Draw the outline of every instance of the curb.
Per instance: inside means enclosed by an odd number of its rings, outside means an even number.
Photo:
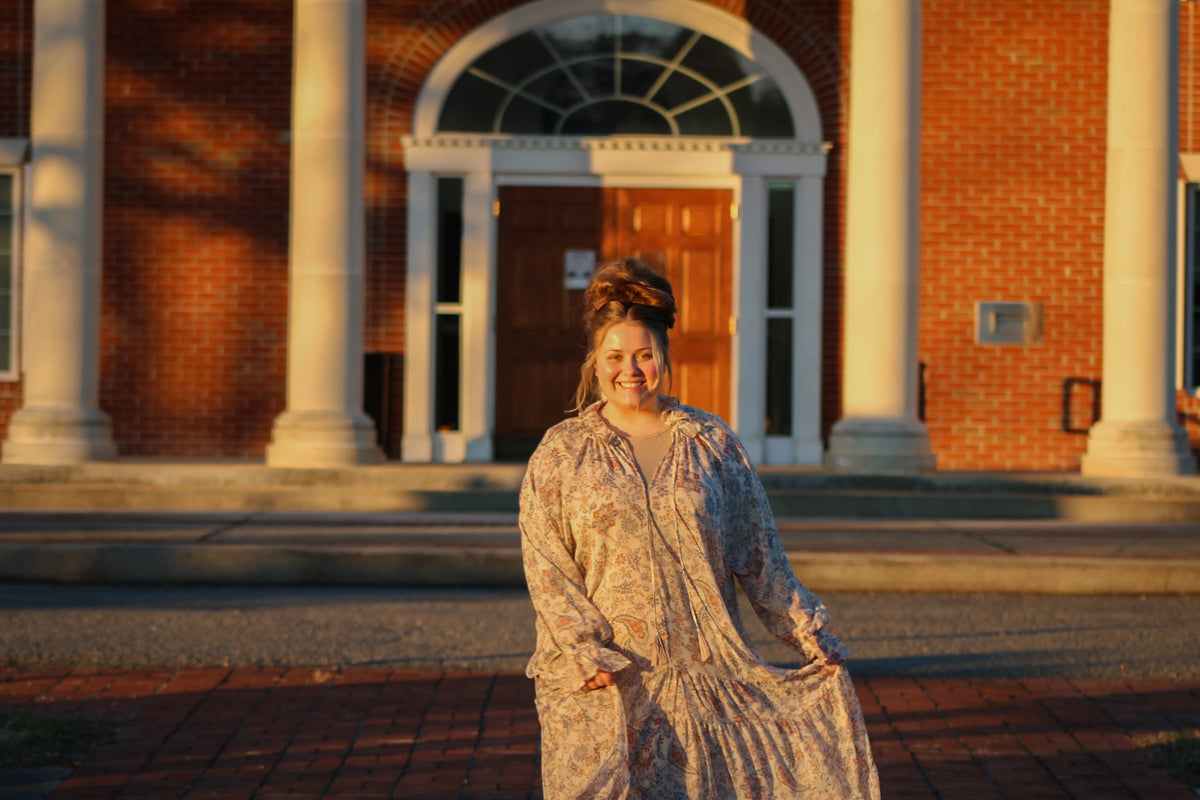
[[[525,587],[520,548],[396,546],[376,545],[368,547],[304,546],[236,544],[202,545],[47,543],[0,544],[0,581],[75,584],[180,585],[318,585],[444,587],[448,586]]]
[[[791,554],[788,558],[803,582],[815,591],[1035,594],[1060,595],[1167,595],[1200,594],[1200,560],[1125,559],[1024,555],[974,555],[962,554],[928,555],[898,554]]]
[[[525,584],[519,547],[457,547],[372,545],[368,547],[232,544],[0,543],[0,581],[69,584],[157,585],[262,585],[524,588]],[[972,554],[792,553],[788,556],[798,575],[813,591],[1003,593],[1066,595],[1163,595],[1200,594],[1200,559],[1103,558],[1002,554],[981,556]]]

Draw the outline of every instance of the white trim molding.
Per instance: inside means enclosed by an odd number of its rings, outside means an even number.
[[[10,138],[0,137],[0,166],[11,167],[23,164],[29,160],[29,138]]]

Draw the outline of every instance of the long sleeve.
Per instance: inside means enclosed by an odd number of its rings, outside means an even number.
[[[525,575],[537,618],[537,650],[527,672],[530,676],[561,683],[566,688],[579,688],[600,669],[615,672],[629,665],[629,659],[607,646],[614,638],[611,626],[588,597],[583,571],[574,556],[574,542],[563,512],[563,465],[569,457],[557,448],[551,433],[531,460],[521,489],[519,519]]]
[[[830,620],[827,609],[796,575],[782,546],[764,488],[740,443],[730,436],[724,460],[724,486],[730,518],[727,529],[730,565],[757,614],[769,631],[782,641],[800,650],[810,660],[841,662],[847,655],[839,641],[822,629]]]

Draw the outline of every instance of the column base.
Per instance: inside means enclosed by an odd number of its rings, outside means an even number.
[[[383,460],[383,454],[377,443],[373,420],[360,412],[301,411],[286,411],[275,419],[271,442],[266,449],[266,463],[273,467],[318,468],[335,468],[374,464]]]
[[[927,429],[921,423],[902,420],[867,418],[844,418],[834,425],[831,434],[829,448],[824,457],[824,467],[833,472],[867,474],[908,474],[935,471],[937,457],[932,453]]]
[[[11,419],[0,458],[6,463],[49,465],[72,464],[114,460],[118,454],[112,438],[110,418],[100,410],[69,408],[25,407],[18,410]]]
[[[1102,421],[1090,428],[1087,451],[1081,458],[1081,473],[1086,476],[1103,477],[1158,477],[1196,474],[1196,465],[1186,433],[1181,427],[1166,421],[1136,422]]]

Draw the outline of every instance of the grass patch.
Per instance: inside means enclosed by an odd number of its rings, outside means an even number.
[[[49,716],[26,713],[0,714],[0,766],[28,768],[41,767],[72,766],[93,753],[99,747],[115,740],[116,726],[112,723],[76,717]]]
[[[1152,765],[1194,789],[1200,788],[1200,731],[1183,731],[1157,734],[1139,738],[1136,743],[1144,750]]]

